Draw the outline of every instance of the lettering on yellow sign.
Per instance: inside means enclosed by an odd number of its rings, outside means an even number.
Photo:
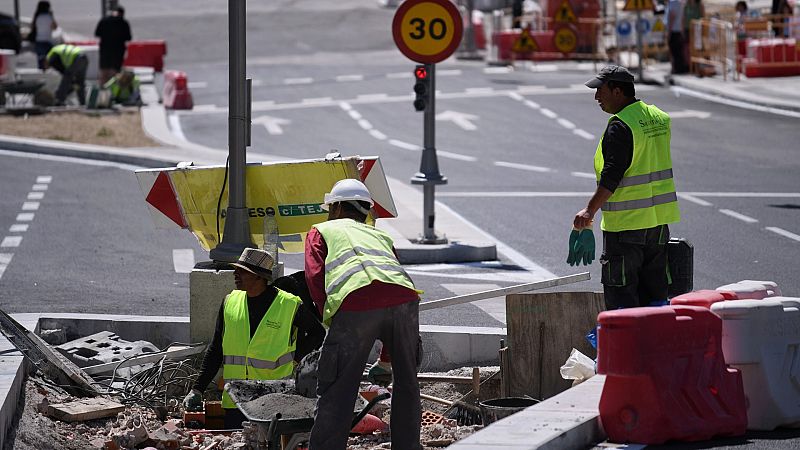
[[[556,13],[554,17],[554,22],[559,23],[576,23],[577,19],[571,6],[567,0],[563,0]]]
[[[636,11],[651,10],[654,8],[652,0],[626,0],[626,3],[623,9],[626,11]]]
[[[522,31],[519,37],[515,41],[512,47],[512,51],[516,53],[529,53],[534,52],[539,50],[538,46],[535,40],[530,33],[530,27],[525,27]]]

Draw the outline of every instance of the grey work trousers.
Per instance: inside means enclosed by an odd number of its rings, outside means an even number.
[[[334,316],[329,330],[323,344],[318,368],[317,403],[315,419],[310,438],[310,450],[345,450],[353,416],[353,411],[360,381],[371,350],[376,339],[380,339],[389,350],[392,359],[393,381],[391,428],[392,448],[396,450],[421,450],[420,440],[421,408],[417,375],[418,363],[420,359],[418,301],[412,301],[394,307],[363,311],[338,311]]]

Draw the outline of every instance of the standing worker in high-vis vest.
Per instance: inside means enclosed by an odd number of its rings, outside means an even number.
[[[46,57],[45,62],[45,66],[54,68],[61,73],[62,77],[55,94],[56,105],[63,105],[67,97],[74,88],[77,95],[80,105],[85,105],[85,82],[88,65],[88,58],[79,47],[67,44],[60,44],[51,48]]]
[[[266,250],[246,248],[236,263],[232,263],[236,288],[224,300],[220,308],[214,335],[204,357],[201,371],[191,391],[183,401],[186,411],[196,411],[202,409],[202,393],[213,379],[222,364],[224,380],[276,380],[292,376],[296,364],[306,355],[320,346],[324,337],[324,329],[319,321],[298,296],[284,291],[271,284],[274,259]],[[222,401],[226,429],[241,428],[241,422],[247,419],[237,408],[227,393],[223,391]]]
[[[669,116],[658,108],[635,98],[634,77],[626,68],[611,64],[585,85],[596,90],[595,98],[603,111],[612,115],[595,153],[594,165],[598,186],[587,206],[574,216],[568,263],[575,264],[581,260],[586,264],[594,258],[594,243],[591,228],[593,219],[598,209],[602,209],[603,253],[600,259],[606,307],[612,309],[664,304],[667,300],[669,280],[667,260],[667,244],[670,236],[668,224],[681,221],[674,182],[670,150],[671,124]]]
[[[325,196],[322,207],[328,211],[328,221],[315,225],[307,234],[305,254],[305,275],[310,293],[329,329],[322,347],[317,374],[317,409],[310,439],[310,450],[344,450],[347,444],[354,404],[366,362],[376,339],[380,339],[391,356],[393,377],[391,432],[392,449],[419,450],[421,413],[417,369],[421,356],[419,336],[419,297],[412,281],[398,261],[394,252],[393,241],[387,233],[365,223],[374,203],[366,186],[358,180],[346,179],[338,181]]]

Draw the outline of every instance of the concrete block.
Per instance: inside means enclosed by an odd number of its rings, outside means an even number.
[[[213,337],[215,325],[220,307],[224,299],[235,287],[233,270],[194,269],[190,275],[190,342],[210,342]]]
[[[443,371],[465,366],[482,365],[497,365],[499,360],[498,353],[499,341],[506,338],[506,329],[502,328],[476,327],[458,327],[423,325],[419,329],[422,337],[424,355],[420,371]]]
[[[126,409],[124,405],[105,398],[87,398],[66,403],[52,404],[47,406],[47,415],[56,419],[68,422],[84,421],[115,416]]]
[[[146,341],[138,341],[132,342],[121,339],[117,334],[109,331],[103,331],[54,347],[61,353],[80,367],[84,367],[119,361],[131,357],[159,351],[154,344]]]

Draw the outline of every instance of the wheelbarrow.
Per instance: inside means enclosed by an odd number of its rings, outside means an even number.
[[[251,424],[258,428],[258,441],[257,450],[281,450],[281,436],[299,433],[309,433],[314,425],[314,418],[310,416],[300,417],[291,417],[283,411],[267,411],[255,409],[247,404],[250,402],[265,395],[276,394],[299,395],[295,391],[293,380],[272,380],[268,381],[238,380],[233,380],[226,383],[225,388],[233,402]],[[351,428],[360,422],[378,402],[390,398],[389,392],[377,396],[367,402],[360,398],[355,406]]]

